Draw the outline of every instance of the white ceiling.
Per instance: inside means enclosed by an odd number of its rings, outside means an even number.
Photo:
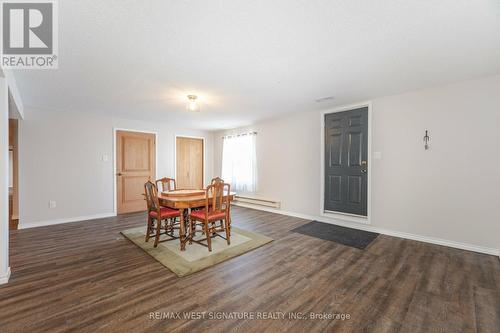
[[[192,128],[213,129],[237,127],[292,112],[315,110],[439,84],[500,73],[500,0],[445,0],[433,1],[411,0],[183,0],[64,0],[59,2],[59,69],[44,71],[18,71],[15,76],[25,105],[67,111],[101,112],[131,118],[178,122]],[[188,113],[185,109],[185,96],[189,93],[199,94],[204,101],[201,113]],[[314,100],[334,95],[335,99],[320,103]]]

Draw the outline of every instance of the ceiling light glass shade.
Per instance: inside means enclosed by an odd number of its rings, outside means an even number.
[[[188,111],[195,112],[196,112],[200,111],[200,107],[197,101],[197,96],[195,95],[188,95],[188,102],[186,107]]]

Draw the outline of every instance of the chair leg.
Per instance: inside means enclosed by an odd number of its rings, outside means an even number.
[[[192,244],[192,239],[194,238],[195,234],[196,226],[196,222],[195,220],[189,219],[189,223],[190,231],[189,244]]]
[[[227,244],[228,245],[230,245],[230,232],[228,222],[227,220],[224,220],[224,227],[226,236]]]
[[[157,218],[156,221],[157,225],[156,226],[156,231],[154,247],[156,248],[159,242],[161,229],[161,219]]]
[[[209,233],[209,229],[208,224],[207,222],[204,222],[204,228],[207,239],[208,250],[211,252],[212,251],[211,242],[211,233]]]
[[[146,235],[145,242],[149,242],[148,241],[150,237],[151,231],[151,225],[152,221],[150,216],[148,216],[147,229]]]
[[[174,225],[175,218],[170,218],[166,220],[166,224],[165,233],[166,234],[173,237]]]

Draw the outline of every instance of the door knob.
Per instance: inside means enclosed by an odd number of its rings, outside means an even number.
[[[361,161],[361,173],[367,173],[367,162],[368,161],[365,160]]]
[[[120,173],[115,174],[118,176],[122,176],[124,174]]]

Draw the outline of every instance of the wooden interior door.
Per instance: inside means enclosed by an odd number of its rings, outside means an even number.
[[[203,180],[204,154],[203,139],[198,138],[180,137],[176,137],[176,183],[178,189],[199,189],[203,188],[204,178]]]
[[[116,136],[117,186],[117,210],[118,214],[141,211],[146,210],[146,203],[144,197],[144,184],[149,180],[155,181],[156,171],[156,163],[155,134],[124,131],[117,131]]]

